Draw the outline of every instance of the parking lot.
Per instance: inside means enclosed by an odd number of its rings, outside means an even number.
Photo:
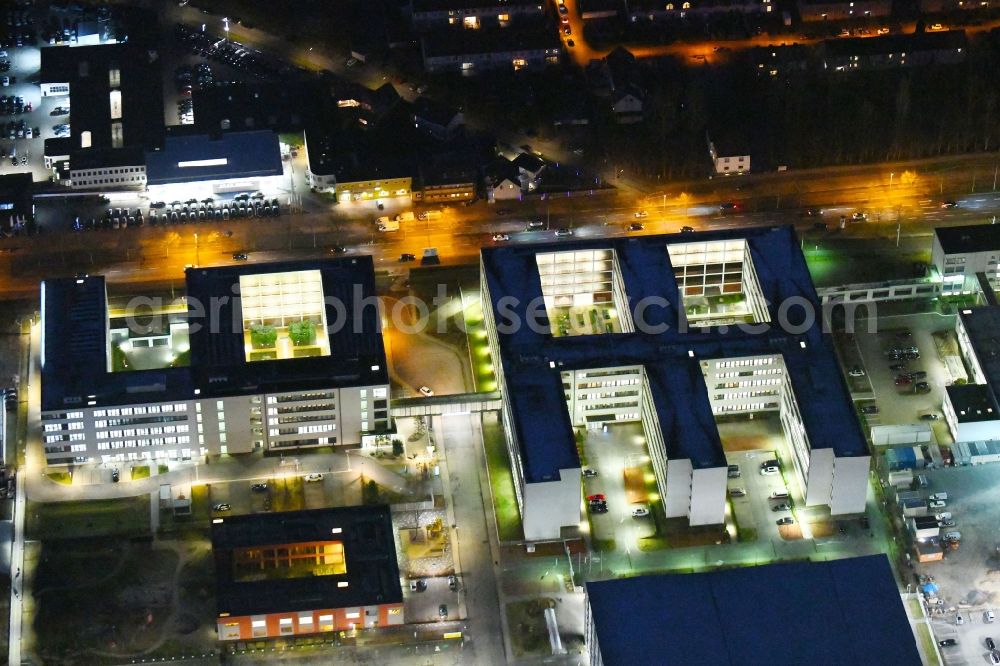
[[[633,518],[632,511],[639,492],[630,484],[632,491],[627,493],[625,475],[627,467],[645,483],[647,474],[652,474],[652,468],[648,461],[646,442],[641,424],[633,423],[610,426],[607,433],[600,430],[587,431],[584,443],[584,453],[588,468],[598,472],[596,477],[584,477],[583,484],[585,497],[600,494],[604,495],[607,503],[607,513],[598,513],[586,507],[590,515],[594,538],[598,540],[615,540],[619,546],[633,545],[642,537],[652,536],[655,532],[655,522],[649,517]]]
[[[982,614],[987,608],[1000,612],[1000,556],[997,551],[1000,541],[996,528],[1000,515],[1000,487],[995,483],[1000,465],[988,464],[983,466],[949,467],[922,471],[931,483],[925,493],[948,493],[946,512],[951,512],[956,525],[949,530],[958,530],[962,536],[960,549],[946,551],[943,561],[914,565],[914,573],[933,576],[943,602],[932,616],[933,625],[937,640],[954,637],[959,645],[941,650],[948,664],[976,664],[989,663],[983,641],[987,635],[1000,642],[1000,624],[984,625]],[[963,614],[964,624],[955,625],[955,612]]]
[[[890,317],[880,320],[877,333],[860,330],[854,336],[864,364],[864,369],[874,391],[878,413],[864,416],[869,425],[896,425],[920,423],[930,423],[937,443],[950,443],[950,436],[942,419],[934,422],[920,420],[922,415],[936,414],[940,417],[945,388],[951,381],[947,368],[939,357],[933,334],[937,332],[946,333],[954,330],[954,318],[930,313],[922,315]],[[912,345],[919,350],[920,359],[906,360],[890,360],[885,353],[895,347],[908,347]],[[897,384],[898,378],[909,372],[925,372],[927,377],[917,377],[906,383]],[[917,392],[914,385],[920,381],[928,382],[929,392]],[[903,366],[893,371],[889,366]]]

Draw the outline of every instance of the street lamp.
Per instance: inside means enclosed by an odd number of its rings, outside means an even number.
[[[228,40],[230,26],[229,28],[229,21],[228,17],[223,17],[222,19],[224,26],[225,38],[227,42]]]
[[[889,189],[891,189],[893,183],[894,173],[895,172],[891,172],[890,174]]]
[[[200,256],[199,237],[198,232],[194,233],[194,237],[196,248],[196,261],[195,263],[196,267],[200,266]]]

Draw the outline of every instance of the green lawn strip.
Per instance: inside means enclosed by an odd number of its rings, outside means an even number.
[[[49,479],[57,483],[65,485],[71,485],[72,481],[72,475],[67,472],[53,472],[45,474]]]
[[[28,538],[36,540],[104,536],[137,536],[149,534],[149,495],[134,497],[102,500],[37,503],[29,501],[26,509]]]
[[[524,539],[520,515],[515,495],[514,482],[502,429],[499,423],[483,422],[483,436],[496,521],[500,541],[514,541]]]

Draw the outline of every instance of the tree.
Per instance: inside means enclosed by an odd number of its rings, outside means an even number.
[[[398,439],[394,438],[392,441],[392,451],[394,456],[398,457],[404,454],[404,446],[402,441]]]
[[[291,323],[288,328],[288,335],[294,345],[299,346],[311,344],[315,339],[316,335],[314,322],[310,320],[305,320]]]
[[[277,331],[273,326],[265,325],[252,325],[250,331],[251,343],[254,348],[271,348],[275,347],[277,339]]]
[[[368,480],[362,487],[362,504],[379,504],[379,491],[378,484],[373,480]]]

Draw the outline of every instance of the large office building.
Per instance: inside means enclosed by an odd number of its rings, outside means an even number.
[[[938,227],[934,229],[931,264],[943,280],[942,291],[945,296],[963,293],[975,293],[983,289],[980,274],[994,291],[1000,284],[1000,226],[994,225],[982,224],[953,227]]]
[[[231,516],[212,521],[212,544],[216,567],[217,639],[224,641],[276,638],[400,625],[404,623],[402,592],[389,506],[384,505]]]
[[[586,587],[585,634],[590,666],[619,666],[647,664],[766,664],[776,666],[807,664],[850,664],[860,666],[921,663],[921,656],[888,561],[884,554],[829,561],[782,563],[703,573],[655,575],[588,583]]]
[[[484,319],[504,400],[502,413],[525,535],[528,540],[559,539],[562,529],[580,524],[581,465],[573,430],[629,422],[642,423],[666,517],[685,517],[691,525],[722,524],[726,508],[727,462],[715,419],[722,415],[778,414],[787,443],[786,463],[802,487],[806,506],[827,505],[834,516],[864,511],[870,456],[828,336],[822,332],[819,303],[795,234],[789,226],[734,231],[579,241],[554,245],[507,246],[483,250],[481,260]]]
[[[88,276],[42,282],[42,374],[41,413],[45,458],[48,465],[124,462],[157,459],[190,459],[208,455],[246,453],[256,449],[299,450],[325,446],[353,446],[390,429],[388,372],[375,296],[373,263],[369,256],[344,259],[187,269],[187,298],[160,305],[148,298],[110,306],[104,277]]]
[[[162,146],[165,129],[159,58],[157,53],[136,44],[122,43],[74,47],[64,46],[41,49],[41,70],[39,76],[42,97],[67,97],[69,102],[70,145],[47,156],[47,164],[68,157],[70,180],[74,189],[98,189],[105,190],[144,189],[146,182],[144,151]]]

